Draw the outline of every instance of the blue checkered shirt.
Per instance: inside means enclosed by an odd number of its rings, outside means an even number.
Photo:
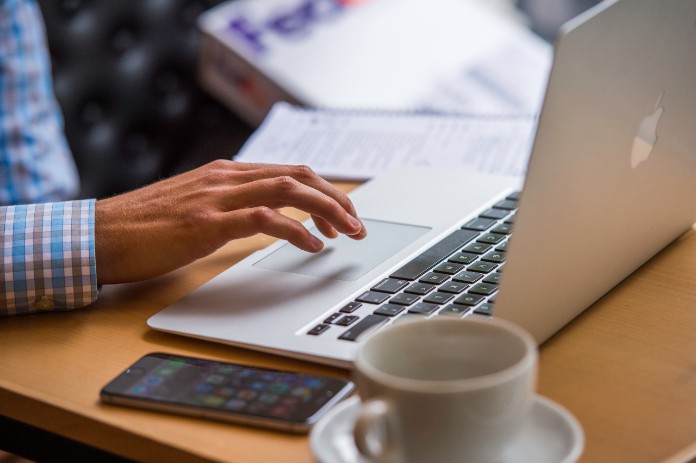
[[[3,238],[0,253],[2,260],[2,289],[4,297],[0,301],[0,314],[9,315],[47,310],[64,310],[81,306],[93,301],[97,295],[94,244],[94,200],[86,200],[4,207],[0,208],[0,226]]]
[[[94,200],[46,203],[73,198],[77,194],[78,180],[76,168],[63,133],[62,117],[52,89],[50,66],[43,24],[39,9],[34,0],[0,0],[0,206],[0,226],[2,233],[0,244],[0,316],[47,310],[63,310],[87,305],[96,298],[96,269],[94,253]]]

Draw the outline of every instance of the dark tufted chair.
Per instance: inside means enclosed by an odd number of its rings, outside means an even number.
[[[52,57],[55,89],[65,117],[65,130],[81,175],[81,197],[103,197],[142,186],[163,177],[189,169],[216,158],[231,158],[251,132],[249,127],[201,91],[196,80],[196,65],[199,34],[196,25],[196,16],[221,0],[39,0],[46,24],[48,39]]]

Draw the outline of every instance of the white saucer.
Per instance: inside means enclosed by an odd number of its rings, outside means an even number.
[[[578,460],[584,448],[584,435],[581,427],[572,414],[556,403],[544,397],[536,395],[531,409],[529,422],[519,437],[506,451],[499,463],[572,463]],[[311,451],[318,462],[325,463],[370,463],[358,453],[353,440],[352,429],[357,414],[360,401],[358,397],[352,397],[339,404],[325,415],[314,427],[310,436]]]

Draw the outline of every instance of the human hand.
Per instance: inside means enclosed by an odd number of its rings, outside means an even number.
[[[355,239],[365,238],[366,231],[348,197],[307,167],[241,163],[224,160],[218,160],[191,171],[115,197],[97,201],[95,211],[95,228],[97,276],[99,284],[121,283],[146,279],[166,273],[208,255],[231,240],[261,233],[283,239],[308,252],[319,252],[324,244],[300,223],[279,213],[277,209],[290,206],[308,212],[321,233],[332,239],[341,232]]]

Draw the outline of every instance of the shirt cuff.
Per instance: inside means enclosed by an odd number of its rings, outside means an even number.
[[[0,255],[0,268],[2,275],[0,302],[0,316],[49,311],[63,311],[85,306],[97,299],[97,285],[94,228],[94,215],[95,199],[76,201],[0,207],[0,227],[2,231]]]

